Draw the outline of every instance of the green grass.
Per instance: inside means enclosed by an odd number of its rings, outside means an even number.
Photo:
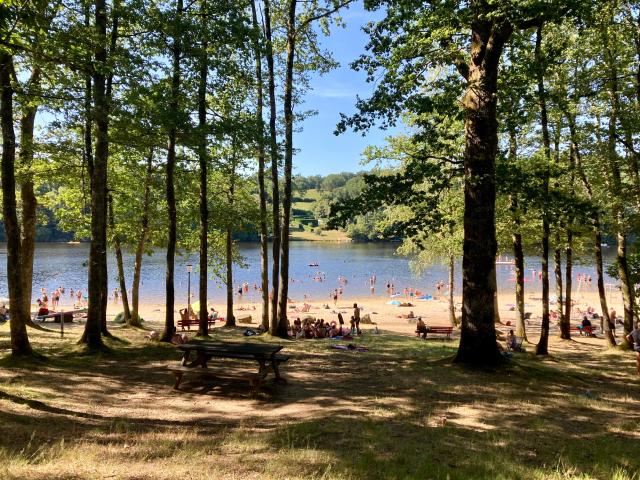
[[[516,355],[512,362],[496,370],[474,370],[451,363],[456,344],[433,339],[426,342],[394,334],[366,335],[357,341],[371,348],[364,354],[329,350],[329,341],[282,341],[292,358],[283,370],[290,382],[286,385],[269,385],[258,399],[251,399],[243,382],[233,381],[212,386],[188,384],[182,392],[174,392],[164,365],[178,361],[179,355],[173,347],[145,341],[140,330],[113,329],[123,341],[109,343],[110,350],[95,356],[89,355],[70,338],[62,340],[50,334],[32,333],[34,345],[47,359],[22,363],[5,356],[0,359],[0,477],[40,479],[70,478],[163,479],[167,478],[380,479],[594,479],[640,480],[638,409],[640,405],[640,382],[633,374],[633,355],[628,352],[608,351],[580,343],[551,342],[552,358],[538,358],[529,354]],[[241,337],[241,330],[215,329],[215,339],[258,342],[282,340]],[[6,345],[6,327],[1,327],[0,340]],[[225,368],[238,368],[238,364],[227,362]]]

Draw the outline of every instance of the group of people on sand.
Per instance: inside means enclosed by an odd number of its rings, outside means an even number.
[[[345,323],[342,314],[338,312],[338,320],[329,322],[321,318],[316,319],[309,317],[302,320],[299,317],[295,319],[289,330],[289,335],[296,338],[305,338],[309,339],[316,338],[330,338],[343,337],[354,334],[360,335],[362,333],[360,329],[360,309],[356,302],[353,305],[353,314],[350,321],[350,329],[345,328]]]
[[[65,286],[60,286],[48,294],[44,287],[41,288],[40,292],[40,296],[37,300],[38,310],[38,316],[46,315],[51,311],[56,311],[59,307],[61,298],[66,292]],[[79,289],[75,290],[70,288],[69,293],[70,302],[73,303],[74,308],[79,308],[86,305],[88,301],[86,290]]]

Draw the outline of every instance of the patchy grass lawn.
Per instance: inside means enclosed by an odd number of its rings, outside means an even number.
[[[267,338],[243,338],[240,330],[215,329],[214,337],[225,340],[282,342],[292,358],[283,368],[288,385],[269,385],[258,398],[251,398],[246,382],[226,379],[214,384],[187,383],[175,392],[166,365],[178,363],[180,356],[174,347],[145,341],[143,331],[112,328],[121,341],[109,341],[110,352],[91,357],[74,344],[81,327],[75,326],[64,341],[54,334],[30,332],[35,347],[46,355],[46,360],[22,363],[7,356],[8,326],[0,327],[3,356],[0,360],[0,477],[4,479],[173,479],[177,478],[274,479],[640,479],[638,412],[640,408],[640,380],[634,376],[633,354],[609,350],[576,340],[569,343],[553,340],[549,359],[519,353],[509,365],[494,371],[474,370],[451,364],[456,342],[419,339],[389,334],[367,335],[357,341],[371,348],[366,354],[329,350],[330,341],[284,341]],[[222,361],[219,368],[252,370],[250,363]]]

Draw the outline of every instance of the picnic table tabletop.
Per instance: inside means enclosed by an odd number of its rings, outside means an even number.
[[[200,342],[194,342],[178,345],[178,349],[186,352],[197,351],[209,354],[215,353],[220,355],[231,354],[239,354],[252,355],[256,357],[269,357],[274,355],[285,347],[283,345],[250,343],[235,343],[221,342],[204,341]]]

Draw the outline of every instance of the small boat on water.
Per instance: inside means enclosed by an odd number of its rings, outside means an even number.
[[[309,263],[308,266],[311,267],[319,267],[319,263],[317,262],[312,262],[314,263]]]
[[[67,244],[70,245],[78,245],[82,242],[78,241],[68,241]]]

